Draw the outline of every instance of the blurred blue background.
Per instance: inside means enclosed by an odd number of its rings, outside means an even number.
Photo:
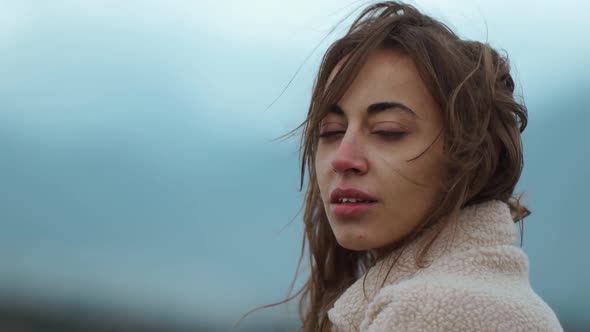
[[[251,308],[285,299],[300,255],[302,230],[297,139],[277,143],[271,140],[295,128],[305,117],[319,60],[330,42],[340,36],[351,21],[347,19],[330,35],[330,28],[364,2],[344,1],[228,1],[0,0],[0,307],[30,312],[32,319],[118,319],[167,324],[206,330],[226,330]],[[529,109],[529,126],[524,134],[525,169],[518,187],[533,213],[526,219],[523,247],[530,260],[530,280],[534,288],[555,311],[566,330],[590,329],[590,266],[588,257],[590,226],[584,207],[590,197],[590,168],[587,100],[590,83],[590,48],[587,42],[589,5],[582,1],[446,1],[410,2],[446,23],[464,38],[482,40],[509,53],[518,90]],[[296,300],[279,307],[257,311],[241,322],[242,327],[292,330],[297,318]],[[295,289],[303,285],[305,269]]]

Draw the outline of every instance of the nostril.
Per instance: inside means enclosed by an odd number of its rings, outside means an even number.
[[[360,161],[346,162],[336,162],[332,163],[331,170],[335,173],[343,173],[345,172],[350,173],[348,172],[357,173],[362,173],[366,172],[367,168],[367,163],[363,160],[364,161],[358,160]]]

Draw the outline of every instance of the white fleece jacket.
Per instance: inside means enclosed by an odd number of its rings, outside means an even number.
[[[365,288],[367,299],[363,296],[363,276],[344,292],[328,313],[334,332],[433,331],[564,331],[552,309],[532,290],[528,277],[529,264],[527,255],[515,243],[517,226],[512,220],[509,207],[501,201],[489,201],[465,208],[461,211],[456,228],[447,227],[434,243],[427,257],[430,266],[420,269],[413,262],[420,241],[415,241],[402,251],[396,251],[376,263],[366,274]],[[401,256],[387,277],[385,285],[381,286],[394,257],[401,252]]]

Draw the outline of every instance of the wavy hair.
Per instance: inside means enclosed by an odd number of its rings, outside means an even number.
[[[261,308],[284,303],[300,295],[299,312],[303,331],[330,331],[331,325],[327,313],[341,294],[382,257],[393,250],[404,247],[427,229],[435,229],[423,243],[416,258],[418,266],[422,267],[425,255],[444,227],[466,206],[490,200],[499,200],[508,204],[515,224],[531,213],[520,201],[521,196],[513,193],[523,167],[523,156],[521,134],[527,126],[527,110],[523,103],[516,100],[514,94],[515,85],[512,77],[508,58],[485,43],[461,39],[446,25],[419,11],[413,6],[395,1],[388,1],[371,5],[364,9],[344,36],[333,43],[324,55],[314,84],[307,116],[303,123],[285,136],[290,136],[296,131],[302,129],[300,145],[301,171],[300,190],[304,187],[306,172],[309,176],[304,202],[304,233],[299,263],[295,275],[296,279],[307,244],[311,271],[308,279],[298,292],[282,301]],[[343,248],[337,242],[328,222],[315,174],[314,158],[318,142],[319,123],[326,114],[329,105],[334,104],[341,98],[356,76],[371,51],[380,48],[401,50],[413,60],[429,91],[443,112],[444,141],[443,146],[446,175],[443,186],[444,194],[434,211],[410,233],[386,248],[367,251],[354,251]],[[329,75],[342,59],[343,64],[332,81],[328,84]]]

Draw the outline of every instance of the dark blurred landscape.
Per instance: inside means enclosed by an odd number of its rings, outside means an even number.
[[[95,307],[85,307],[69,306],[64,304],[48,307],[29,305],[15,305],[3,302],[0,306],[0,331],[13,332],[202,332],[221,332],[230,331],[253,332],[292,332],[298,329],[298,321],[286,321],[282,323],[272,323],[249,324],[249,327],[239,327],[231,329],[210,324],[200,323],[196,321],[191,323],[187,322],[180,323],[162,319],[135,319],[112,312],[112,307],[108,310]],[[562,320],[561,324],[565,332],[587,332],[590,326]]]
[[[166,332],[193,332],[197,331],[210,332],[238,331],[243,332],[285,332],[296,331],[298,327],[298,321],[269,322],[261,322],[257,323],[245,322],[234,328],[228,328],[227,325],[216,324],[203,318],[198,319],[198,313],[194,314],[196,319],[179,321],[156,313],[152,316],[139,312],[132,313],[124,308],[117,310],[112,306],[91,305],[87,303],[61,302],[50,303],[46,301],[42,303],[23,303],[23,299],[19,297],[12,301],[3,296],[0,305],[0,331],[5,332]]]

